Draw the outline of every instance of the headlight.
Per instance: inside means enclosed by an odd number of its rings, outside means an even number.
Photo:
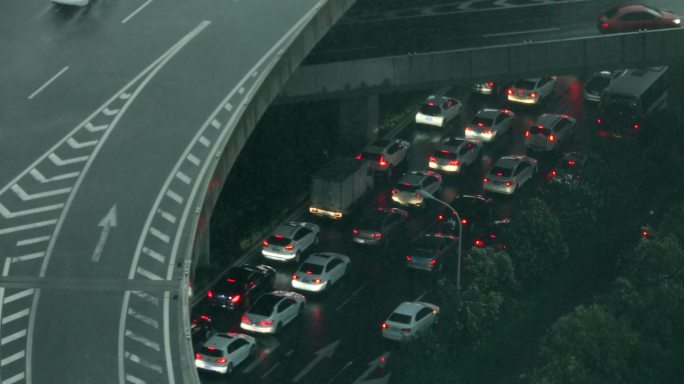
[[[676,19],[672,22],[675,22],[673,23],[679,25],[680,23],[680,19]]]

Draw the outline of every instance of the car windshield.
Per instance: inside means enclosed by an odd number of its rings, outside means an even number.
[[[475,116],[472,121],[472,125],[476,127],[480,127],[484,126],[488,127],[492,126],[494,121],[493,119],[479,116]]]
[[[410,324],[411,322],[411,316],[404,314],[397,313],[395,312],[394,314],[393,312],[389,318],[389,321],[399,323],[406,324]]]
[[[298,270],[306,274],[311,274],[320,275],[323,271],[323,266],[318,264],[308,263],[303,263]]]
[[[396,185],[396,189],[399,191],[406,192],[414,192],[418,190],[420,188],[416,185],[406,184],[401,183]]]
[[[447,159],[451,160],[458,159],[458,155],[456,152],[452,152],[442,149],[444,150],[437,150],[433,152],[433,156],[439,158]]]
[[[291,241],[291,240],[283,236],[275,235],[271,235],[267,240],[267,242],[271,245],[283,246],[288,245]]]
[[[542,134],[547,136],[550,135],[551,131],[550,129],[545,127],[539,126],[532,126],[529,131],[530,131],[531,134]]]
[[[512,173],[512,169],[502,167],[498,166],[495,166],[490,172],[491,175],[495,175],[501,177],[510,177]]]
[[[380,160],[381,154],[372,152],[365,151],[361,153],[361,158],[365,160],[376,161]]]
[[[420,109],[420,113],[431,116],[439,116],[441,112],[440,108],[437,106],[433,104],[432,105],[427,103],[421,105]]]
[[[222,350],[212,347],[206,347],[202,346],[200,352],[201,354],[206,356],[218,358],[223,356],[223,354]]]
[[[607,18],[611,19],[616,15],[620,8],[620,6],[614,6],[606,11],[605,14]]]
[[[535,82],[527,80],[518,80],[514,83],[513,87],[519,89],[527,90],[531,90],[535,88]]]
[[[280,298],[274,295],[270,294],[265,294],[260,296],[251,308],[249,308],[248,312],[256,315],[265,316],[270,316],[272,313],[275,306],[280,300]]]
[[[586,84],[585,88],[590,91],[601,91],[607,87],[610,83],[610,77],[600,75],[602,76],[592,76]]]

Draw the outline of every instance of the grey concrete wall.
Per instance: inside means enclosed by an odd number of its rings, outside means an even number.
[[[374,94],[370,95],[351,98],[341,99],[339,111],[339,132],[336,141],[338,149],[344,152],[348,152],[356,150],[363,147],[370,141],[376,138],[378,134],[378,128],[379,102],[378,95]]]
[[[406,89],[419,89],[447,85],[466,85],[476,81],[501,80],[545,74],[584,73],[604,69],[614,69],[673,63],[684,58],[684,28],[676,29],[558,40],[408,55],[332,63],[300,67],[278,97],[277,103],[294,102],[313,97],[347,97],[354,93],[383,93]]]

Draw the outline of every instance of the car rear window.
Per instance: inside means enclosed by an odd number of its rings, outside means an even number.
[[[202,346],[200,352],[201,354],[207,356],[211,357],[218,358],[223,356],[223,351],[219,349],[215,348],[210,348]]]
[[[274,307],[280,300],[280,298],[271,294],[264,294],[259,297],[252,307],[249,308],[248,312],[256,315],[265,316],[269,316],[273,311]]]
[[[424,114],[425,115],[436,116],[440,115],[441,111],[439,107],[435,105],[423,104],[420,108],[420,113]]]
[[[458,159],[458,154],[455,152],[451,152],[447,150],[435,150],[433,154],[434,157],[452,160],[457,159]]]
[[[299,270],[304,273],[320,275],[323,271],[323,266],[318,264],[309,263],[305,263],[300,266]]]
[[[405,324],[410,324],[411,322],[411,316],[405,314],[395,313],[391,313],[393,314],[389,317],[389,321]]]
[[[288,245],[291,241],[291,240],[287,238],[282,236],[272,235],[267,240],[268,243],[272,245],[283,246]]]
[[[513,87],[520,89],[529,90],[531,90],[535,88],[535,82],[527,80],[518,80],[514,83]]]
[[[413,192],[414,192],[418,190],[419,189],[417,185],[413,185],[399,184],[395,187],[398,191]]]
[[[381,155],[380,153],[377,153],[365,151],[361,153],[361,158],[365,160],[376,161],[377,161],[380,159]]]
[[[492,119],[479,116],[475,116],[472,121],[472,125],[477,126],[486,126],[488,127],[493,125],[494,120]]]
[[[540,126],[532,126],[529,131],[530,131],[531,134],[542,134],[547,136],[550,135],[551,131],[549,128]]]
[[[589,79],[589,80],[586,85],[587,90],[595,90],[599,91],[605,89],[610,83],[610,77],[602,76],[594,76]]]
[[[510,177],[512,172],[512,169],[496,166],[490,171],[490,174],[495,175],[501,177]]]

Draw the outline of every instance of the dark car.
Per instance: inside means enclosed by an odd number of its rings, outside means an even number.
[[[625,71],[620,70],[613,71],[601,71],[593,73],[587,80],[583,89],[583,96],[585,100],[593,102],[599,102],[604,89],[608,87],[614,79]]]
[[[509,246],[509,241],[506,229],[510,222],[510,219],[506,218],[501,220],[491,222],[484,231],[474,236],[473,245],[480,248],[485,248],[493,250],[506,250]]]
[[[242,266],[230,268],[227,274],[211,289],[207,293],[207,298],[210,304],[230,309],[237,309],[246,307],[262,293],[271,291],[274,285],[276,274],[276,270],[270,266],[264,265],[244,265]]]
[[[617,5],[600,14],[597,21],[597,27],[601,33],[622,32],[668,28],[675,28],[680,26],[680,17],[672,11],[658,8],[654,8],[641,4]]]
[[[412,242],[405,257],[405,263],[408,268],[425,270],[430,271],[441,271],[449,253],[455,252],[459,243],[457,237],[440,234],[426,234],[419,237]]]
[[[486,198],[481,195],[460,195],[449,204],[454,208],[460,217],[464,236],[476,232],[480,229],[484,229],[491,220],[493,202],[491,198]],[[444,208],[438,212],[436,219],[439,224],[438,229],[442,232],[447,232],[457,234],[459,229],[457,216],[447,207]]]
[[[583,178],[583,172],[587,161],[588,155],[587,153],[579,151],[566,152],[557,165],[549,173],[548,177],[550,181],[561,183],[574,183]]]
[[[199,314],[192,314],[190,320],[192,340],[193,345],[197,345],[205,341],[214,333],[214,329],[212,325],[212,318],[207,315]]]
[[[374,245],[379,244],[387,244],[389,239],[401,231],[408,216],[407,212],[401,209],[395,208],[385,209],[381,208],[374,211],[371,211],[360,219],[354,226],[352,231],[354,242],[360,244]]]

